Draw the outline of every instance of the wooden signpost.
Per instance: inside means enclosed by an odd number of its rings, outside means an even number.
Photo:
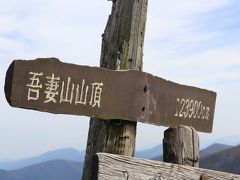
[[[6,98],[10,106],[59,114],[83,115],[91,117],[84,166],[83,179],[88,180],[96,178],[103,179],[118,179],[113,173],[111,177],[102,177],[101,173],[118,171],[115,167],[115,162],[111,163],[114,168],[104,166],[100,163],[107,163],[109,158],[114,160],[122,157],[112,155],[98,154],[97,163],[93,160],[96,153],[103,152],[133,156],[135,148],[136,128],[136,122],[140,122],[171,127],[165,133],[163,142],[164,148],[164,161],[178,163],[183,165],[198,166],[199,156],[199,144],[197,132],[193,129],[204,132],[212,132],[216,96],[215,92],[179,84],[142,72],[142,60],[148,0],[114,0],[106,28],[102,37],[102,49],[100,63],[101,68],[82,66],[64,63],[55,58],[48,58],[25,61],[21,60],[14,60],[6,73],[5,90]],[[124,163],[120,162],[120,180],[124,174],[125,179],[135,179],[131,177],[141,177],[136,179],[145,179],[144,172],[136,171],[134,176],[128,174]],[[164,178],[175,179],[171,171],[163,176],[158,176],[161,170],[157,170],[158,174],[149,179],[160,179]],[[129,159],[129,163],[142,165],[140,161]],[[141,171],[149,165],[145,161]],[[178,166],[179,170],[190,170],[182,169]],[[148,169],[147,175],[152,169]]]
[[[5,90],[6,98],[11,106],[59,114],[65,114],[82,115],[99,118],[106,120],[111,119],[121,119],[171,127],[176,127],[180,125],[184,125],[191,126],[200,131],[207,132],[212,132],[212,127],[215,107],[216,93],[198,88],[177,84],[152,75],[150,74],[134,70],[124,71],[114,71],[101,68],[82,66],[64,63],[55,58],[41,59],[27,61],[21,60],[15,60],[10,66],[6,75]]]

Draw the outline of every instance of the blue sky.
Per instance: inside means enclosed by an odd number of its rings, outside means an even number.
[[[54,0],[50,1],[42,0],[24,0],[20,1],[12,0],[0,0],[1,7],[0,12],[0,83],[0,110],[1,114],[0,123],[0,159],[13,159],[35,155],[49,150],[66,147],[73,147],[81,150],[85,148],[87,137],[89,118],[85,117],[64,115],[57,115],[13,108],[8,105],[5,99],[3,90],[5,73],[10,63],[15,59],[34,59],[38,57],[56,57],[65,62],[98,67],[101,47],[101,37],[111,10],[111,2],[95,0],[90,1],[76,0]],[[240,13],[240,2],[236,0],[181,0],[171,0],[167,1],[161,0],[149,0],[148,16],[144,49],[144,71],[178,83],[200,87],[218,92],[213,132],[212,134],[200,133],[201,145],[208,144],[225,136],[239,135],[240,120],[238,115],[240,98],[239,94],[240,88]],[[137,149],[149,148],[162,142],[163,131],[167,128],[143,124],[139,123],[137,135]]]

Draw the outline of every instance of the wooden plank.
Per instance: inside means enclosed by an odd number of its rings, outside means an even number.
[[[124,71],[114,71],[101,68],[75,65],[71,64],[63,63],[56,59],[39,59],[30,61],[15,60],[9,68],[6,76],[5,89],[6,98],[11,106],[36,110],[46,112],[77,115],[82,115],[104,119],[120,119],[146,123],[171,127],[176,127],[179,125],[184,125],[191,126],[200,131],[211,132],[212,128],[215,107],[216,93],[202,89],[178,84],[156,77],[150,74],[134,70]]]
[[[157,161],[145,160],[136,158],[110,154],[102,153],[98,153],[96,156],[95,166],[96,164],[96,171],[94,175],[94,179],[101,180],[180,180],[184,179],[189,180],[205,179],[212,180],[240,180],[240,175],[233,174],[222,172],[192,167],[185,166]]]

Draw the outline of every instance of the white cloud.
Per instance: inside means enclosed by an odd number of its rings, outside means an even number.
[[[206,12],[214,10],[218,8],[223,7],[231,3],[233,1],[225,0],[201,0],[197,1],[187,0],[182,1],[174,0],[168,1],[149,1],[149,5],[151,8],[148,15],[148,20],[149,22],[147,31],[149,32],[151,38],[155,39],[161,37],[168,37],[173,35],[180,34],[183,32],[187,31],[189,27],[186,27],[192,22],[194,18],[197,14]]]
[[[197,53],[182,57],[174,56],[170,56],[170,57],[162,55],[161,49],[157,51],[157,48],[151,49],[151,53],[145,55],[146,62],[145,65],[145,70],[154,72],[152,73],[160,74],[170,77],[179,81],[188,81],[191,83],[194,79],[204,81],[207,79],[212,81],[216,80],[222,76],[227,73],[231,73],[233,75],[233,72],[226,72],[233,67],[240,67],[240,60],[239,46],[235,47],[228,47],[217,49],[207,51],[203,53]],[[162,59],[163,56],[167,59]],[[236,75],[239,73],[234,73]]]
[[[154,46],[162,48],[164,57],[172,55],[184,56],[193,53],[203,52],[207,50],[225,46],[236,43],[237,28],[238,28],[238,33],[240,28],[237,12],[239,12],[238,6],[233,12],[230,7],[237,3],[236,0],[223,0],[219,1],[215,0],[211,1],[203,0],[196,1],[186,0],[182,1],[173,0],[169,1],[150,1],[149,3],[152,7],[150,11],[149,11],[147,28],[146,41],[148,41]],[[234,28],[231,27],[239,25]]]
[[[8,64],[15,58],[30,59],[34,59],[38,57],[57,57],[64,61],[75,63],[93,65],[97,66],[99,63],[101,43],[101,34],[103,33],[110,9],[111,2],[89,1],[90,2],[73,0],[69,1],[33,1],[27,0],[19,2],[11,1],[12,0],[3,2],[5,8],[0,11],[0,24],[2,25],[0,28],[0,43],[4,45],[0,49],[1,61],[4,60],[3,64]]]

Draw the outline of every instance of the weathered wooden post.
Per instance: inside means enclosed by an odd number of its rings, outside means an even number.
[[[180,126],[177,128],[171,128],[167,129],[164,133],[163,148],[163,161],[166,162],[172,163],[189,166],[198,167],[199,165],[199,139],[198,134],[195,130],[194,128],[185,126]]]
[[[142,70],[142,63],[143,49],[147,9],[148,0],[112,0],[113,3],[111,15],[109,17],[104,34],[102,36],[102,48],[100,64],[101,67],[115,70],[126,69],[131,69]],[[93,158],[94,154],[98,152],[105,152],[130,156],[134,155],[135,148],[136,128],[136,122],[131,122],[119,120],[103,121],[103,120],[91,118],[88,137],[85,160],[84,166],[83,179],[87,180],[91,179]]]

